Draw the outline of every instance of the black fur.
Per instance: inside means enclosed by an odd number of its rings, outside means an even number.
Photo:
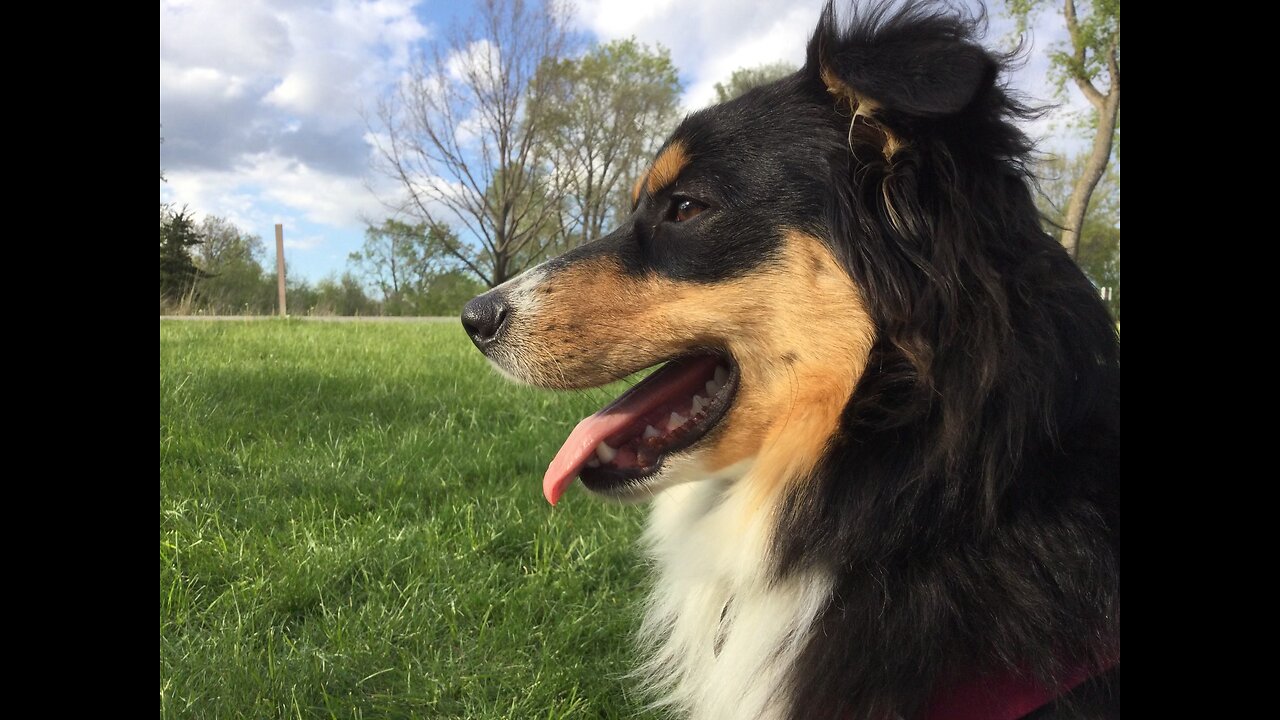
[[[642,197],[630,221],[611,236],[565,255],[564,262],[595,253],[616,254],[631,271],[711,284],[771,262],[786,230],[799,229],[826,239],[864,293],[876,321],[878,342],[821,468],[784,502],[775,536],[776,574],[781,577],[817,564],[837,572],[836,600],[821,617],[793,677],[794,718],[911,718],[924,710],[932,692],[981,675],[1023,671],[1050,685],[1070,669],[1119,657],[1119,345],[1114,325],[1089,282],[1056,241],[1042,230],[1024,163],[1032,147],[1012,121],[1032,115],[997,84],[1005,60],[976,43],[983,18],[968,18],[935,3],[870,6],[838,25],[829,6],[809,46],[807,66],[796,75],[688,117],[668,142],[683,142],[693,160],[673,187]],[[1063,702],[1071,716],[1118,716],[1117,671]],[[876,108],[870,117],[858,116],[828,92],[822,67]],[[682,196],[705,202],[709,210],[688,223],[661,222]]]
[[[813,476],[795,483],[777,518],[773,570],[780,578],[817,566],[837,576],[835,599],[821,616],[792,676],[793,718],[918,718],[934,693],[976,677],[1021,672],[1051,686],[1073,669],[1118,659],[1120,631],[1120,357],[1117,330],[1091,284],[1057,242],[1042,230],[1025,164],[1032,147],[1013,122],[1032,115],[998,84],[1007,59],[984,50],[976,41],[983,21],[934,2],[866,6],[840,24],[828,6],[808,48],[808,64],[794,75],[688,117],[671,137],[685,146],[692,161],[673,186],[642,197],[630,219],[615,233],[552,262],[548,269],[599,253],[617,256],[629,271],[713,284],[774,262],[786,232],[798,229],[825,240],[860,288],[876,323],[877,342],[832,443]],[[1119,669],[1086,685],[1036,717],[1118,717]],[[665,222],[681,198],[694,198],[708,209],[688,222]],[[827,91],[832,76],[857,95],[861,105]]]
[[[786,230],[793,229],[828,238],[830,231],[827,209],[830,201],[832,163],[849,155],[844,132],[837,129],[829,97],[821,87],[800,74],[754,90],[739,99],[694,113],[685,119],[663,147],[680,142],[692,160],[674,184],[653,195],[643,192],[631,217],[611,235],[575,249],[548,263],[549,271],[595,255],[608,255],[618,258],[629,272],[638,275],[653,273],[682,281],[712,283],[737,277],[775,259]],[[693,198],[708,206],[705,212],[688,222],[666,222],[679,198]]]
[[[1119,477],[1120,359],[1116,328],[1088,280],[1040,224],[1023,163],[1031,147],[1011,121],[1028,114],[995,83],[1003,59],[982,50],[974,38],[979,23],[930,3],[872,7],[839,27],[828,9],[810,45],[805,77],[813,83],[823,65],[880,107],[874,119],[854,126],[852,150],[830,163],[826,235],[867,297],[878,327],[878,344],[843,418],[843,427],[819,470],[786,501],[776,531],[777,574],[783,576],[814,565],[836,569],[836,600],[821,617],[793,677],[794,718],[912,717],[922,711],[932,691],[974,676],[1021,671],[1051,685],[1069,669],[1119,658]],[[1095,683],[1065,710],[1071,717],[1119,716],[1118,670],[1110,683]],[[886,136],[899,137],[906,146],[887,159],[882,151]],[[847,133],[850,117],[835,118],[833,130]]]

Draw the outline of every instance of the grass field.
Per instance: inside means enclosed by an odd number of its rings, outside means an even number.
[[[162,718],[647,718],[622,675],[632,666],[631,638],[646,573],[634,545],[644,508],[610,505],[572,490],[555,510],[544,503],[539,485],[544,468],[574,423],[616,394],[617,389],[558,394],[513,386],[492,373],[455,324],[160,321],[160,705]]]

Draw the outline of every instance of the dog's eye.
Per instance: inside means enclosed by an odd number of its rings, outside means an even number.
[[[707,206],[704,204],[688,198],[674,198],[670,215],[670,219],[676,222],[684,222],[691,219],[706,210]]]

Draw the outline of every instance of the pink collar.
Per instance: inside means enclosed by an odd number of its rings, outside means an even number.
[[[1048,688],[1033,680],[1011,674],[994,678],[988,677],[968,682],[936,695],[924,716],[924,720],[1018,720],[1075,688],[1086,680],[1109,670],[1119,664],[1118,657],[1095,671],[1081,665],[1068,673],[1056,688]]]

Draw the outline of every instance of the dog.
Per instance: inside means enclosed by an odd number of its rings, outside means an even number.
[[[659,365],[647,378],[574,428],[545,475],[543,491],[553,506],[576,478],[594,495],[653,504],[644,539],[656,574],[640,633],[647,659],[637,673],[675,714],[697,720],[1119,718],[1120,580],[1120,361],[1118,331],[1088,278],[1043,228],[1033,198],[1029,140],[1014,122],[1032,114],[1000,84],[1009,59],[978,44],[983,18],[919,0],[859,7],[840,20],[830,4],[823,11],[799,72],[684,118],[633,190],[633,212],[615,232],[572,250],[468,302],[461,319],[473,342],[504,375],[554,390],[596,387]]]

